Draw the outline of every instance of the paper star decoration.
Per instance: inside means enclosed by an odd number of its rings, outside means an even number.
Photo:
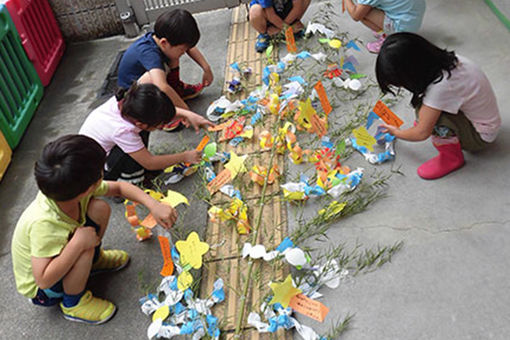
[[[247,171],[246,167],[244,166],[244,162],[248,156],[244,155],[240,157],[234,152],[230,152],[230,160],[226,165],[225,163],[225,168],[230,170],[231,176],[232,179],[236,177],[238,173]]]
[[[167,195],[161,199],[160,200],[161,203],[164,203],[169,205],[175,208],[178,205],[182,203],[189,205],[188,199],[185,196],[178,192],[170,190],[168,190]]]
[[[183,267],[189,265],[193,268],[198,269],[202,266],[202,257],[209,249],[209,245],[205,242],[201,242],[197,233],[192,231],[187,238],[185,242],[181,240],[176,242],[175,245],[180,255],[180,262]]]
[[[271,283],[270,286],[274,294],[274,295],[269,304],[279,303],[285,308],[287,308],[289,304],[292,297],[302,292],[300,289],[294,287],[290,273],[283,283]]]

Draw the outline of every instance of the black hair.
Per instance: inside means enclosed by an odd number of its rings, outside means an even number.
[[[174,117],[176,113],[175,107],[170,98],[155,85],[147,83],[145,84],[137,84],[135,81],[128,90],[121,88],[117,90],[116,97],[118,101],[122,101],[121,110],[122,116],[127,119],[134,119],[151,127],[156,127],[161,124],[169,123]]]
[[[106,154],[105,150],[93,139],[84,135],[66,135],[49,143],[44,147],[40,158],[36,161],[35,166],[34,173],[37,184],[42,193],[48,197],[56,201],[67,201],[72,199],[85,192],[92,185],[102,178]]]
[[[389,86],[402,87],[412,92],[413,96],[410,103],[415,107],[420,106],[427,87],[432,83],[437,83],[443,79],[443,71],[447,72],[450,78],[451,72],[457,65],[458,60],[454,52],[441,49],[417,34],[405,32],[401,32],[390,35],[386,38],[380,50],[376,63],[376,75],[379,86],[383,93],[389,92],[395,94]]]
[[[197,44],[200,38],[200,32],[196,21],[189,11],[181,9],[176,9],[174,10],[165,12],[158,17],[154,26],[154,32],[157,38],[166,38],[171,45],[174,46],[184,44],[191,48]]]

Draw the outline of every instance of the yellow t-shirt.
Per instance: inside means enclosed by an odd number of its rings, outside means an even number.
[[[57,256],[68,242],[70,237],[77,227],[84,225],[89,202],[92,197],[105,195],[108,190],[108,185],[103,180],[93,193],[84,197],[80,201],[80,216],[78,222],[68,216],[60,210],[55,201],[47,197],[41,192],[38,193],[35,199],[25,210],[18,221],[12,238],[11,249],[13,268],[17,289],[23,295],[29,298],[35,297],[38,288],[35,282],[32,270],[31,257],[36,257],[45,258]]]

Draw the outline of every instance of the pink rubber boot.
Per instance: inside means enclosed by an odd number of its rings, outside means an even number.
[[[464,157],[462,152],[460,143],[457,137],[441,138],[436,136],[432,136],[432,141],[435,148],[439,151],[439,155],[423,163],[416,171],[421,178],[430,180],[440,178],[460,168],[464,165]]]

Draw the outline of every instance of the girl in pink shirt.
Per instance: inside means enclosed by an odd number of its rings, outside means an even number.
[[[176,154],[154,155],[147,149],[148,144],[149,132],[159,129],[170,122],[176,114],[176,109],[169,97],[156,86],[152,84],[138,84],[134,83],[127,91],[122,89],[113,97],[97,108],[87,117],[80,130],[80,134],[86,135],[97,141],[107,153],[104,178],[108,180],[121,180],[130,182],[134,184],[141,183],[144,179],[147,171],[161,170],[181,162],[195,164],[201,160],[201,153],[195,150],[188,151]]]
[[[418,168],[418,175],[425,179],[437,179],[465,165],[462,150],[475,151],[481,150],[494,141],[501,124],[501,120],[495,96],[489,81],[481,69],[467,58],[457,55],[452,51],[439,48],[420,36],[412,33],[396,33],[389,36],[383,44],[376,62],[376,78],[383,93],[392,92],[392,87],[408,89],[413,95],[411,102],[417,113],[417,121],[413,127],[401,130],[395,126],[384,125],[383,132],[388,132],[401,139],[411,141],[422,141],[431,136],[434,147],[439,151],[439,155],[427,161]]]

